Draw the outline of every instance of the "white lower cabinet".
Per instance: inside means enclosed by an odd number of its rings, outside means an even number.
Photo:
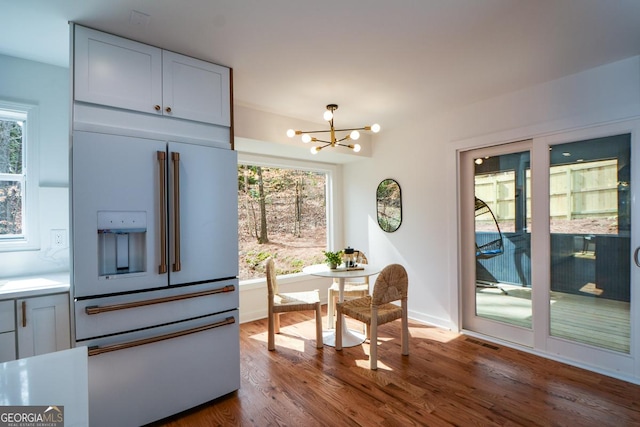
[[[70,332],[69,299],[68,293],[51,295],[20,299],[16,300],[17,322],[16,328],[18,347],[18,358],[28,357],[53,352],[70,348]]]
[[[0,362],[10,361],[16,359],[15,332],[15,319],[14,300],[7,300],[5,301],[0,301]]]

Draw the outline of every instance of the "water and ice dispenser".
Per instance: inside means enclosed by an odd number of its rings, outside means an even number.
[[[100,277],[109,278],[116,275],[145,272],[146,261],[146,241],[147,223],[146,212],[140,211],[98,211],[98,265]]]

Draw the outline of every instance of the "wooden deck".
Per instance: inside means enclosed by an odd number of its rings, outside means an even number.
[[[410,356],[400,356],[399,321],[380,326],[379,371],[368,370],[369,343],[337,352],[333,347],[315,348],[313,316],[310,312],[282,315],[282,333],[276,336],[276,351],[267,352],[267,324],[265,319],[240,325],[241,355],[241,390],[156,425],[169,427],[214,426],[546,426],[616,427],[640,425],[639,386],[448,331],[410,321]],[[188,363],[188,351],[185,359],[178,363]]]
[[[559,292],[551,292],[550,310],[551,318],[551,335],[629,354],[630,348],[630,303],[600,298],[594,295],[578,295]],[[532,328],[531,289],[506,285],[501,285],[502,289],[506,291],[506,296],[500,289],[478,287],[476,292],[477,312],[480,316],[527,328]]]

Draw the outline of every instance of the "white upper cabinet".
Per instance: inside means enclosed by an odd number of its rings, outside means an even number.
[[[230,74],[228,68],[164,50],[162,54],[163,64],[163,92],[164,114],[173,117],[230,126]]]
[[[230,127],[230,69],[126,39],[75,25],[74,63],[74,100],[154,114]]]
[[[150,113],[162,114],[162,53],[161,49],[82,27],[76,25],[74,66],[75,78],[75,100]]]

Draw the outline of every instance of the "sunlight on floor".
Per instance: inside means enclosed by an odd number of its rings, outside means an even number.
[[[312,338],[303,337],[297,334],[293,334],[289,328],[281,328],[281,332],[279,334],[275,334],[275,343],[276,347],[285,348],[304,353],[306,342]],[[264,343],[265,348],[267,347],[268,335],[266,331],[259,334],[254,334],[250,338]]]

